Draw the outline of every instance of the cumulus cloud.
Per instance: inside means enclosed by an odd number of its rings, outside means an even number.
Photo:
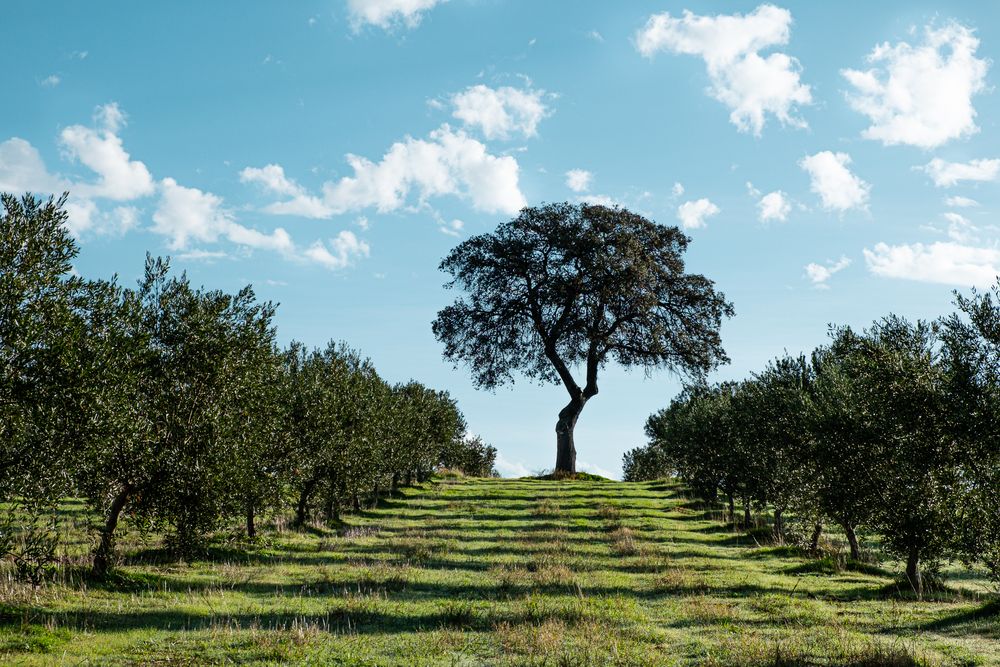
[[[353,27],[357,31],[367,24],[376,26],[385,30],[389,30],[401,26],[408,28],[414,28],[419,25],[424,13],[446,0],[347,0],[348,14]]]
[[[0,143],[0,191],[9,192],[30,192],[52,194],[68,189],[70,183],[49,172],[37,149],[26,140],[15,137]]]
[[[572,169],[566,173],[566,186],[575,192],[584,192],[590,189],[593,179],[593,174],[587,170],[579,169]]]
[[[67,202],[65,208],[68,217],[66,225],[69,232],[78,238],[87,233],[111,236],[122,236],[139,225],[141,210],[131,206],[122,206],[116,207],[109,211],[101,210],[93,200],[88,199],[70,198]]]
[[[494,89],[480,83],[452,96],[453,116],[468,127],[478,128],[486,139],[508,139],[515,135],[526,137],[536,137],[538,125],[550,112],[543,100],[544,90],[520,89],[508,86]]]
[[[43,79],[38,83],[43,87],[54,87],[60,85],[61,79],[57,74],[52,74]]]
[[[349,231],[343,230],[334,238],[329,240],[329,246],[320,241],[315,242],[304,252],[304,256],[308,259],[330,269],[342,269],[352,265],[357,258],[369,257],[370,249],[368,244]]]
[[[978,247],[955,242],[938,242],[927,245],[920,243],[896,245],[892,246],[885,243],[878,243],[872,248],[863,250],[868,269],[873,274],[886,277],[970,287],[985,287],[994,283],[1000,273],[1000,249],[989,247]]]
[[[378,162],[352,154],[345,156],[354,174],[323,183],[321,196],[313,195],[287,176],[280,165],[270,164],[260,168],[248,167],[240,172],[242,182],[258,184],[272,194],[283,196],[287,199],[267,205],[264,209],[267,213],[321,218],[373,208],[382,213],[395,211],[410,206],[422,206],[431,198],[451,195],[470,200],[474,209],[490,213],[516,213],[527,203],[519,188],[519,165],[513,156],[493,156],[482,143],[470,137],[462,130],[455,131],[446,124],[431,133],[428,139],[407,138],[392,145]]]
[[[785,222],[791,210],[791,203],[787,195],[782,190],[774,191],[762,196],[757,203],[758,213],[759,220],[763,222],[774,220]]]
[[[52,174],[46,167],[39,153],[29,142],[15,137],[0,143],[0,191],[27,191],[42,194],[54,194],[67,190],[71,193],[66,205],[68,231],[78,237],[86,233],[110,235],[121,235],[139,226],[143,212],[134,205],[121,205],[106,210],[98,204],[100,199],[128,202],[158,194],[151,230],[165,237],[169,248],[181,252],[179,256],[192,259],[211,259],[226,256],[225,251],[191,248],[192,244],[226,241],[245,248],[270,250],[297,261],[312,261],[331,268],[341,268],[350,264],[354,258],[368,255],[368,245],[349,232],[330,240],[330,249],[319,241],[304,253],[298,249],[287,232],[280,227],[266,233],[238,223],[232,210],[226,207],[220,196],[192,187],[187,187],[168,177],[156,183],[142,162],[132,160],[117,133],[125,126],[126,116],[116,103],[98,107],[95,116],[96,128],[75,125],[65,128],[58,138],[64,156],[87,167],[99,176],[96,182],[81,182]],[[303,188],[286,177],[278,164],[257,169],[246,169],[241,174],[242,180],[259,184],[268,192],[292,198],[274,205],[283,211],[308,204],[310,198]]]
[[[685,191],[684,185],[679,182],[675,182],[671,189],[671,193],[674,198],[679,197],[683,195]]]
[[[748,14],[700,16],[685,10],[680,18],[664,13],[652,15],[635,36],[635,44],[642,56],[651,57],[660,51],[699,56],[705,61],[711,82],[708,93],[731,109],[730,120],[742,132],[750,131],[759,136],[765,124],[767,114],[772,114],[783,123],[797,127],[806,127],[806,122],[795,115],[798,106],[812,104],[811,88],[800,80],[800,65],[796,59],[778,51],[762,57],[760,51],[788,43],[792,18],[788,10],[765,4]]]
[[[823,289],[828,288],[828,281],[834,274],[846,268],[851,264],[851,260],[843,255],[838,261],[828,261],[825,265],[814,263],[809,263],[805,268],[806,275],[816,288]]]
[[[115,102],[98,108],[95,117],[98,123],[97,128],[75,125],[65,128],[60,135],[60,144],[67,156],[72,160],[80,162],[98,175],[97,183],[80,183],[75,186],[75,194],[82,197],[98,197],[121,201],[127,201],[152,194],[155,188],[153,178],[143,162],[133,160],[123,147],[122,141],[117,133],[125,124],[125,116]]]
[[[704,227],[706,219],[718,214],[721,209],[707,198],[700,199],[685,202],[677,208],[677,218],[681,221],[682,225],[685,229],[692,229]]]
[[[944,202],[946,206],[959,208],[978,207],[980,202],[970,198],[961,196],[952,196],[946,198]]]
[[[989,61],[975,57],[979,42],[972,30],[953,21],[939,28],[925,27],[922,42],[914,46],[904,41],[891,46],[888,42],[877,45],[867,57],[870,69],[864,70],[844,69],[841,73],[854,88],[847,96],[850,106],[870,119],[871,125],[861,133],[867,138],[880,141],[885,145],[905,144],[925,148],[937,147],[952,139],[970,135],[978,131],[972,97],[984,90]]]
[[[865,208],[869,199],[870,185],[856,176],[848,169],[851,159],[847,153],[823,151],[802,159],[798,165],[810,175],[811,182],[810,189],[820,197],[823,207],[829,210],[845,211],[854,208]]]
[[[923,170],[930,176],[937,187],[950,187],[958,184],[963,181],[978,182],[996,181],[1000,172],[1000,159],[975,159],[965,163],[949,162],[939,158],[934,158],[924,166],[916,168]]]
[[[324,219],[332,216],[333,210],[318,197],[309,194],[304,188],[294,181],[286,177],[282,165],[269,164],[261,168],[249,167],[243,169],[239,174],[241,182],[258,184],[267,192],[275,195],[287,197],[285,200],[268,204],[263,210],[269,213],[279,215],[293,215],[318,219]]]
[[[324,185],[324,202],[338,214],[373,207],[380,212],[395,211],[405,205],[410,194],[415,192],[420,204],[432,197],[454,195],[468,198],[478,211],[514,214],[527,203],[518,186],[519,165],[513,156],[494,156],[488,152],[486,146],[461,131],[452,130],[447,124],[430,133],[429,140],[408,138],[394,144],[378,163],[356,155],[348,155],[347,160],[355,174]]]

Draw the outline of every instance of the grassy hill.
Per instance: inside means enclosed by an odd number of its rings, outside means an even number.
[[[811,560],[786,547],[759,546],[748,536],[725,529],[712,515],[665,484],[587,481],[446,479],[405,491],[405,496],[351,518],[344,530],[295,532],[276,525],[263,546],[219,548],[209,560],[189,565],[167,562],[132,539],[121,577],[112,584],[95,585],[66,571],[61,582],[35,590],[5,579],[0,588],[0,664],[193,664],[475,665],[837,665],[1000,664],[1000,607],[982,594],[981,581],[959,580],[933,600],[918,602],[903,596],[891,571],[837,571],[830,560]],[[83,547],[85,512],[76,505],[68,523]]]

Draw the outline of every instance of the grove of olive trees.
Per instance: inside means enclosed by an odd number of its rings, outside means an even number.
[[[854,561],[862,557],[857,531],[863,529],[875,538],[882,551],[904,562],[906,581],[919,596],[926,589],[925,575],[946,560],[983,565],[1000,580],[1000,422],[1000,282],[989,292],[957,296],[958,313],[934,322],[912,322],[890,315],[860,333],[845,326],[831,329],[829,344],[813,352],[810,358],[785,356],[744,382],[689,387],[666,408],[648,418],[649,443],[625,455],[625,478],[635,480],[677,475],[705,499],[723,498],[729,505],[731,519],[737,502],[744,506],[744,521],[749,524],[752,511],[771,508],[775,537],[784,538],[786,515],[795,515],[802,540],[815,550],[825,525],[835,525],[845,534]]]
[[[259,301],[250,286],[232,294],[193,286],[186,275],[173,273],[167,260],[147,257],[144,276],[133,289],[114,280],[84,281],[71,270],[78,248],[66,230],[65,200],[4,195],[0,215],[0,501],[4,516],[0,532],[0,553],[29,549],[36,564],[52,553],[56,537],[50,520],[63,497],[84,497],[101,520],[94,526],[93,572],[104,576],[115,564],[115,541],[122,518],[166,531],[166,547],[183,558],[202,551],[213,532],[228,522],[241,522],[251,540],[257,533],[257,517],[293,510],[299,525],[317,517],[336,522],[341,512],[372,503],[401,484],[425,480],[437,467],[448,466],[476,475],[491,475],[496,450],[467,435],[465,422],[454,400],[415,381],[391,386],[359,352],[334,342],[316,351],[294,342],[282,351],[276,341],[274,304]]]

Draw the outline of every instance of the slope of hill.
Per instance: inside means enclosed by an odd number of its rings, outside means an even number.
[[[519,665],[833,665],[1000,664],[1000,607],[981,592],[980,581],[955,581],[953,590],[918,603],[901,594],[891,573],[872,567],[862,571],[837,571],[828,560],[811,560],[786,547],[760,546],[746,535],[729,531],[696,503],[688,502],[667,484],[585,481],[444,479],[414,490],[349,520],[344,530],[275,531],[263,546],[217,550],[211,559],[190,565],[158,561],[156,551],[137,552],[135,543],[116,584],[97,586],[70,576],[37,592],[5,580],[0,591],[0,662],[7,664],[158,664]],[[71,525],[84,526],[79,507]]]

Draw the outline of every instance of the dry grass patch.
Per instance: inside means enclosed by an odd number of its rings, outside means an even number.
[[[612,549],[615,554],[619,556],[639,556],[646,553],[646,548],[638,539],[636,532],[628,527],[620,526],[611,532],[610,536],[612,541]]]
[[[540,501],[538,501],[532,511],[533,516],[546,517],[552,517],[560,515],[560,506],[555,502],[549,498],[545,498]]]

